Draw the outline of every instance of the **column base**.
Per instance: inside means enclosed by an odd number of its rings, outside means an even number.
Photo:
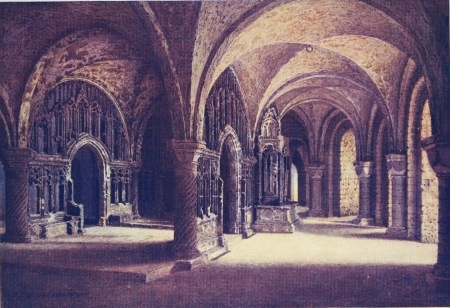
[[[390,237],[398,239],[406,239],[407,237],[407,232],[406,228],[394,227],[389,227],[386,232],[386,234]]]
[[[318,212],[310,211],[310,212],[309,216],[312,217],[317,217],[321,218],[326,217],[324,213],[322,212]]]
[[[360,217],[358,216],[353,222],[358,225],[363,226],[373,226],[374,224],[374,219],[372,218]]]
[[[173,254],[177,259],[182,259],[191,260],[196,259],[202,256],[202,254],[200,251],[196,250],[194,251],[175,251]],[[172,248],[174,249],[176,250],[176,248]]]
[[[31,243],[31,236],[27,235],[28,236],[21,236],[5,234],[5,235],[2,236],[1,240],[2,242],[13,243]]]
[[[198,256],[200,257],[193,258],[189,258],[181,260],[176,261],[170,272],[172,273],[180,271],[189,271],[194,269],[206,263],[206,259],[202,256]]]
[[[432,273],[433,282],[435,283],[435,287],[437,288],[438,292],[448,294],[450,293],[450,264],[440,264],[438,263],[434,265],[434,266]]]
[[[243,234],[243,238],[248,238],[254,235],[255,234],[254,230],[250,227],[247,227],[247,226],[243,229],[242,236]]]

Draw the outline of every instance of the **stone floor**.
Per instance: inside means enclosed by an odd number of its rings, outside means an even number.
[[[133,228],[90,228],[85,236],[65,237],[23,245],[1,244],[2,258],[2,307],[217,307],[288,307],[311,306],[450,306],[450,294],[440,289],[430,272],[436,260],[437,245],[388,239],[384,234],[385,228],[359,227],[349,224],[350,218],[338,219],[305,219],[301,229],[292,234],[258,234],[248,239],[239,241],[233,236],[231,252],[218,259],[191,271],[169,273],[173,261],[165,255],[174,231]]]

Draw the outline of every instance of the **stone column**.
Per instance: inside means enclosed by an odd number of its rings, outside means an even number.
[[[29,213],[28,209],[29,205],[28,178],[29,171],[28,166],[29,161],[32,159],[32,152],[27,149],[16,149],[7,151],[6,158],[5,172],[6,178],[6,201],[5,234],[2,238],[2,242],[23,243],[31,242],[31,239],[29,231]]]
[[[372,188],[372,178],[374,163],[371,161],[360,161],[354,163],[356,172],[358,176],[359,182],[359,215],[357,220],[360,225],[374,225],[374,220],[371,212],[372,206],[372,200],[371,196]]]
[[[140,167],[134,165],[131,169],[131,175],[129,191],[130,196],[129,197],[129,202],[131,203],[132,207],[132,211],[133,219],[140,218],[139,211],[139,177]]]
[[[434,274],[440,278],[444,278],[448,281],[450,278],[450,136],[432,136],[422,141],[422,145],[426,151],[430,163],[437,175],[439,184],[439,197],[438,228],[438,251],[437,262],[434,268]]]
[[[387,164],[391,188],[391,192],[392,216],[392,226],[389,226],[387,233],[395,237],[402,238],[406,238],[407,233],[406,232],[406,186],[407,182],[406,173],[406,155],[398,154],[387,154]]]
[[[278,166],[277,175],[277,191],[278,203],[280,206],[283,202],[283,195],[284,185],[283,180],[284,182],[284,177],[282,167],[283,169],[282,158],[282,154],[278,152],[277,155],[277,168]]]
[[[310,178],[310,187],[311,191],[310,195],[311,209],[310,215],[313,217],[324,217],[323,206],[323,201],[322,197],[323,193],[323,178],[325,167],[323,164],[318,166],[310,166],[306,168],[307,171]]]
[[[175,214],[174,225],[175,229],[174,236],[174,251],[176,256],[180,258],[190,259],[194,259],[201,256],[198,246],[199,242],[198,238],[197,215],[197,169],[200,144],[192,141],[186,141],[172,140],[169,141],[174,153],[175,181],[174,193],[175,195]]]
[[[263,192],[264,188],[262,187],[264,182],[263,179],[264,175],[263,170],[263,166],[262,155],[263,154],[259,153],[258,158],[258,198],[257,202],[258,204],[262,204],[263,198]]]

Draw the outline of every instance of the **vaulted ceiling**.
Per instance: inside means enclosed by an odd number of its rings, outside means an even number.
[[[87,79],[102,87],[116,99],[131,126],[148,118],[151,109],[170,108],[177,138],[190,138],[202,136],[204,105],[209,92],[218,76],[229,66],[236,73],[247,108],[252,131],[257,129],[259,119],[267,108],[275,106],[282,116],[290,111],[308,114],[305,106],[313,104],[335,108],[347,116],[354,126],[367,130],[365,125],[370,119],[374,105],[394,123],[400,105],[408,100],[403,97],[421,75],[425,76],[429,86],[433,83],[445,89],[446,76],[442,76],[443,65],[447,65],[447,55],[440,40],[442,33],[436,31],[448,22],[448,4],[445,0],[419,1],[396,1],[391,3],[375,0],[365,1],[309,0],[241,1],[234,0],[211,2],[124,2],[4,3],[0,5],[0,92],[3,102],[0,107],[8,129],[26,135],[27,125],[20,125],[46,92],[57,83],[70,78]],[[446,93],[429,93],[442,98]]]

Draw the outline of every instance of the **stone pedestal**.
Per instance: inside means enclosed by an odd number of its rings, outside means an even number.
[[[390,236],[398,238],[406,238],[407,234],[406,225],[406,186],[407,182],[406,173],[406,155],[396,154],[389,154],[387,157],[387,164],[390,181],[391,189],[392,219],[392,225],[388,228],[387,232]]]
[[[323,209],[323,178],[325,167],[323,164],[318,166],[310,166],[306,168],[307,172],[310,177],[310,191],[311,189],[310,197],[311,207],[310,216],[315,217],[324,217],[325,215]]]
[[[374,164],[370,161],[360,161],[354,163],[356,172],[358,176],[359,182],[359,214],[357,218],[357,223],[363,226],[374,225],[374,220],[371,212],[372,206],[372,200],[371,196],[372,186],[372,177]]]
[[[438,229],[438,250],[437,263],[435,264],[434,273],[438,278],[446,280],[449,287],[450,285],[450,136],[433,136],[422,141],[422,145],[426,151],[428,156],[428,160],[436,173],[439,183],[439,196]]]
[[[29,202],[28,187],[28,164],[32,157],[32,151],[25,149],[16,149],[7,151],[5,168],[6,182],[6,205],[5,234],[2,238],[2,241],[7,242],[22,243],[31,242],[31,239],[29,229],[29,219],[28,206]]]
[[[267,206],[260,205],[256,207],[256,220],[253,226],[253,230],[257,232],[278,233],[293,233],[295,230],[295,224],[299,224],[300,220],[296,214],[296,203],[291,205]]]
[[[253,215],[253,208],[249,206],[250,207],[241,208],[242,214],[242,234],[244,238],[248,238],[254,235],[254,231],[252,228]]]

